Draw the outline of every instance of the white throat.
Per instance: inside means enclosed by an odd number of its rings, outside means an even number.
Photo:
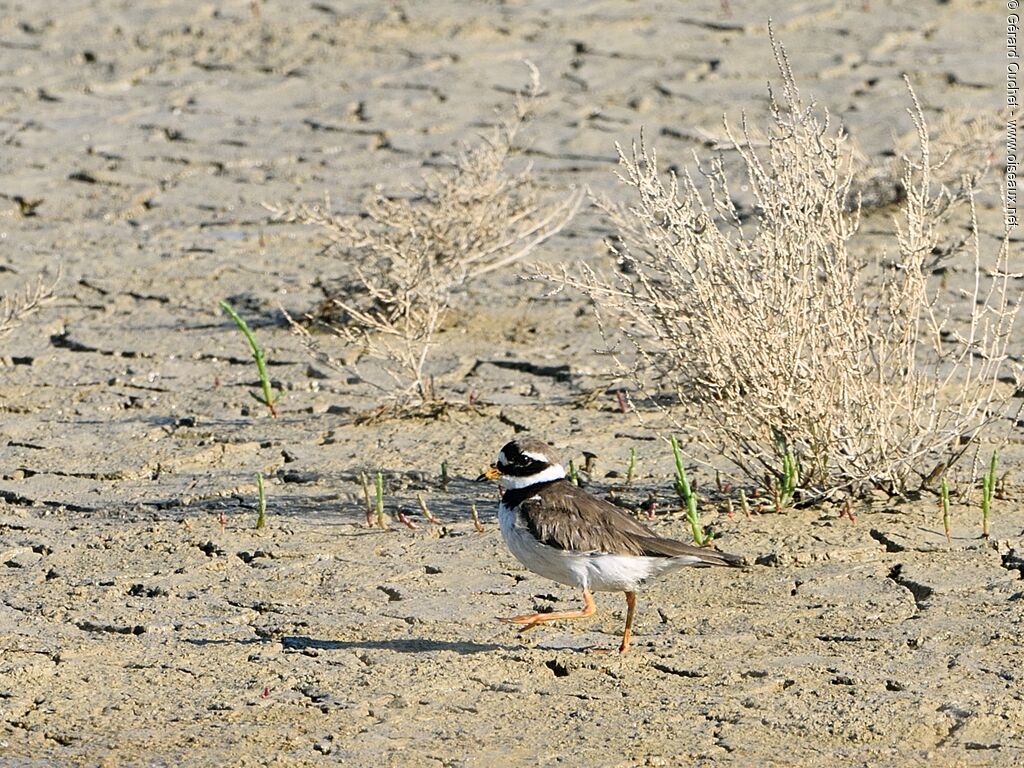
[[[501,486],[508,490],[515,490],[531,486],[538,483],[549,482],[565,478],[565,470],[561,465],[556,463],[551,465],[540,472],[527,476],[521,476],[502,475],[499,482]]]

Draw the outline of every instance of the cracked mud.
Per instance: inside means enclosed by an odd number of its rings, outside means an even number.
[[[934,497],[860,504],[855,524],[833,507],[731,519],[707,506],[724,549],[748,557],[748,570],[680,572],[640,593],[634,651],[625,657],[591,650],[616,647],[625,609],[620,595],[600,595],[593,620],[546,626],[521,637],[493,617],[576,606],[579,595],[523,571],[499,541],[493,489],[471,481],[507,439],[528,429],[572,456],[596,453],[595,491],[621,483],[631,446],[638,452],[637,481],[620,494],[630,504],[657,501],[659,532],[685,538],[687,527],[671,511],[671,459],[656,412],[641,422],[620,413],[589,310],[580,300],[497,272],[461,296],[437,350],[449,398],[461,404],[437,416],[368,423],[357,418],[377,405],[373,390],[319,368],[282,323],[279,305],[298,316],[323,299],[319,281],[338,277],[318,231],[272,223],[263,203],[316,202],[328,191],[337,209],[354,213],[373,184],[399,194],[432,161],[474,134],[525,78],[524,57],[538,65],[550,96],[529,131],[529,154],[543,180],[614,193],[614,141],[629,142],[643,126],[668,163],[712,153],[723,111],[765,115],[764,80],[773,67],[762,16],[741,2],[569,4],[186,2],[43,1],[10,6],[0,19],[3,161],[0,189],[0,290],[10,291],[44,270],[64,269],[58,299],[0,344],[0,765],[582,765],[1007,766],[1024,764],[1024,499],[1020,426],[1000,459],[1008,480],[993,513],[993,539],[981,542],[977,500],[953,504],[953,544],[947,544]],[[932,121],[947,112],[999,113],[1005,20],[995,6],[958,1],[935,4],[790,3],[771,11],[802,87],[839,117],[872,160],[911,130],[901,72],[910,72]],[[551,266],[578,259],[605,265],[606,222],[587,210],[536,256]],[[256,377],[243,340],[216,303],[228,298],[264,343],[273,380],[285,393],[274,421],[249,398]],[[390,515],[402,508],[417,528],[367,529],[358,473],[384,471]],[[257,470],[267,476],[268,524],[254,531]],[[1000,212],[991,200],[978,211],[986,233],[1000,232]],[[889,226],[884,189],[866,226]],[[948,290],[966,288],[966,265],[952,265]],[[421,492],[443,525],[431,526],[417,512]],[[485,531],[474,530],[469,505],[478,507]],[[714,488],[714,476],[696,472],[701,489]],[[442,459],[452,479],[441,489]]]

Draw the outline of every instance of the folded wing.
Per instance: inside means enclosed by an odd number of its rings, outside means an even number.
[[[742,565],[742,558],[715,550],[691,545],[669,538],[662,537],[611,503],[591,495],[569,482],[562,480],[531,491],[532,495],[519,501],[519,509],[529,529],[538,540],[549,546],[569,551],[657,557],[683,557],[691,560],[694,566],[731,565]],[[505,504],[511,501],[506,494]]]

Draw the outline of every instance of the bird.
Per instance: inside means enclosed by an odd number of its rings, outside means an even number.
[[[698,547],[660,536],[613,504],[587,492],[566,479],[566,473],[554,450],[540,439],[529,437],[513,440],[502,447],[495,462],[476,480],[498,480],[501,494],[498,511],[501,534],[511,553],[529,570],[552,581],[583,590],[583,609],[518,615],[498,620],[521,626],[520,633],[546,622],[590,617],[597,611],[593,592],[624,592],[628,609],[619,654],[630,650],[637,591],[653,578],[684,567],[744,566],[744,558],[705,547]]]

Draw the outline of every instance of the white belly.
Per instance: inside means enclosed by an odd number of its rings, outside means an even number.
[[[540,543],[510,509],[499,503],[499,519],[502,535],[512,554],[532,572],[562,584],[593,591],[635,591],[649,578],[693,563],[684,558],[673,558],[619,555],[598,552],[577,552],[563,550]]]

